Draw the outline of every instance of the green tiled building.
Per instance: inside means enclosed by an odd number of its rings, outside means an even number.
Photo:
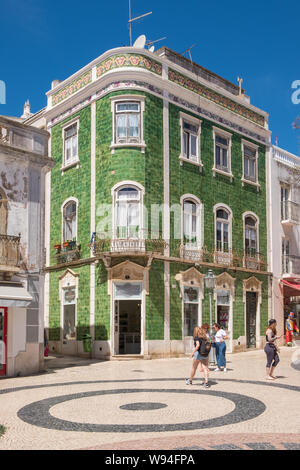
[[[204,279],[209,269],[216,275],[216,286],[213,292],[212,320],[220,323],[228,332],[227,349],[232,351],[261,346],[268,318],[270,278],[267,263],[266,166],[270,137],[267,114],[252,105],[241,86],[237,86],[166,48],[153,53],[145,49],[125,47],[108,51],[63,82],[53,82],[46,109],[30,119],[31,123],[44,124],[51,134],[51,156],[57,163],[47,181],[47,247],[45,309],[45,321],[52,350],[66,354],[84,354],[84,337],[92,336],[92,357],[103,358],[122,355],[141,355],[145,357],[163,357],[184,355],[191,352],[193,327],[210,321],[209,296]]]

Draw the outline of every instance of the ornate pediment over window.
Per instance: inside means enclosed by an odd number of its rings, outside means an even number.
[[[195,267],[192,267],[185,271],[182,271],[175,275],[175,279],[180,283],[180,288],[181,296],[182,298],[183,288],[185,286],[190,286],[199,287],[200,297],[200,299],[203,299],[203,279],[204,275],[198,271]]]
[[[235,287],[235,281],[236,279],[231,276],[226,272],[222,273],[216,277],[216,290],[226,290],[230,291],[232,298],[233,302],[234,301]]]
[[[59,291],[60,301],[61,299],[62,290],[66,290],[70,287],[76,288],[75,293],[76,291],[76,298],[78,298],[78,288],[79,274],[69,269],[67,269],[62,276],[59,277]]]
[[[112,281],[143,281],[143,287],[146,291],[147,295],[149,291],[149,278],[148,280],[149,267],[144,267],[133,262],[127,260],[108,269],[108,292],[110,296],[112,292]]]
[[[261,304],[261,290],[262,282],[257,279],[257,278],[253,276],[248,279],[243,281],[243,301],[246,302],[246,292],[254,292],[258,293],[259,304],[260,302]]]

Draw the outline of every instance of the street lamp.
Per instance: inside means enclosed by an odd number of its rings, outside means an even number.
[[[208,274],[204,277],[205,285],[206,288],[209,289],[210,309],[210,334],[212,337],[212,293],[216,286],[216,277],[213,272],[212,270],[208,270]],[[214,354],[213,349],[212,347],[209,356],[209,361],[210,363],[214,363]]]

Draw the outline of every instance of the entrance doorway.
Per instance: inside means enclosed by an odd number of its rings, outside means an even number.
[[[256,348],[256,324],[257,304],[257,292],[246,292],[246,334],[247,348]]]
[[[0,376],[2,376],[6,375],[6,354],[7,334],[7,308],[3,307],[0,307]]]
[[[116,354],[141,354],[141,300],[115,300],[115,350]]]

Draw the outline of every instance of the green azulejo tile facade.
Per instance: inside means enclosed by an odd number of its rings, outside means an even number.
[[[248,104],[238,88],[219,77],[214,76],[218,86],[218,102],[196,95],[202,90],[194,85],[190,90],[188,77],[182,85],[169,79],[168,68],[173,53],[165,51],[154,59],[160,73],[147,67],[125,67],[122,53],[130,54],[131,48],[120,48],[120,58],[114,49],[114,66],[97,75],[93,65],[77,77],[89,71],[90,80],[74,91],[75,76],[49,94],[49,106],[45,114],[51,133],[51,153],[56,162],[48,187],[50,205],[47,255],[46,322],[51,349],[68,354],[85,354],[100,358],[127,355],[150,357],[178,356],[191,353],[193,328],[205,322],[218,322],[228,333],[227,347],[229,351],[260,347],[269,315],[269,276],[267,262],[266,179],[266,151],[269,137],[266,114]],[[205,276],[210,269],[216,275],[210,312],[209,292],[205,286]],[[72,90],[62,101],[51,100],[51,93],[60,94],[67,88]],[[192,78],[184,59],[178,65],[181,74]],[[144,63],[148,65],[152,53],[144,51]],[[109,52],[99,62],[109,64]],[[224,101],[219,93],[224,88]]]

